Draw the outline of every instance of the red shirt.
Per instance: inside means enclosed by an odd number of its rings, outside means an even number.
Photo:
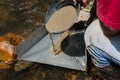
[[[107,26],[111,29],[114,30],[120,30],[120,0],[97,0],[97,15],[100,20]]]

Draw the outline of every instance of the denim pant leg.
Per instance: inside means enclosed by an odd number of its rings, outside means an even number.
[[[94,46],[88,46],[87,49],[90,54],[92,58],[92,60],[94,64],[95,65],[99,67],[104,67],[109,66],[111,62],[113,62],[119,65],[120,65],[120,61],[116,59],[116,58],[111,56],[111,55],[100,49]],[[113,54],[114,54],[114,53],[113,52]]]
[[[90,54],[92,58],[93,64],[99,67],[105,67],[110,65],[110,62],[108,58],[110,57],[108,56],[103,55],[105,54],[105,52],[101,50],[94,46],[88,46],[87,49]]]

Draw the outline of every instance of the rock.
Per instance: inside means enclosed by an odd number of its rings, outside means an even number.
[[[17,72],[24,70],[32,66],[34,63],[26,61],[21,60],[17,62],[14,67],[14,70]]]

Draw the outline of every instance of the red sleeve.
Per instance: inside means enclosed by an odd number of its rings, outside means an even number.
[[[107,26],[111,29],[114,30],[120,30],[120,0],[97,0],[97,7],[96,5],[97,9],[97,15],[100,20]]]

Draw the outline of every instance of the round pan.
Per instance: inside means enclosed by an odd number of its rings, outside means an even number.
[[[80,8],[79,9],[78,5],[74,5],[73,1],[71,0],[64,0],[66,1],[62,0],[55,0],[50,6],[46,14],[46,19],[45,17],[46,25],[45,23],[46,29],[49,31],[47,32],[54,33],[59,33],[67,30],[71,28],[74,23],[76,22]]]

